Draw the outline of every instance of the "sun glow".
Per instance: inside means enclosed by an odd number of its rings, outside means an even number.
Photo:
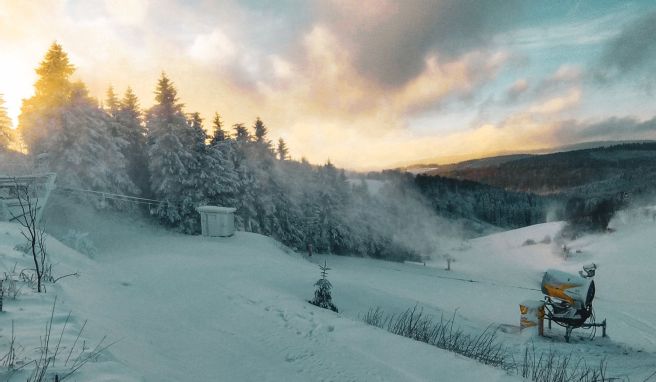
[[[34,63],[25,63],[16,59],[19,57],[11,57],[11,55],[6,55],[0,63],[0,94],[2,94],[5,101],[5,106],[9,115],[13,122],[13,128],[16,128],[22,102],[22,99],[30,97],[33,93],[33,83],[37,79],[33,69]]]

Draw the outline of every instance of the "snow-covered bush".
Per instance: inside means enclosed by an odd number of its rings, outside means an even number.
[[[331,293],[332,286],[326,277],[327,275],[327,271],[331,269],[327,267],[326,261],[323,265],[318,265],[321,270],[321,278],[314,284],[317,288],[315,291],[314,299],[309,301],[312,304],[325,309],[329,309],[335,312],[339,312],[337,308],[333,303]]]
[[[89,236],[89,232],[81,232],[73,229],[69,229],[68,232],[60,239],[63,243],[79,252],[92,257],[96,254],[97,250],[93,242]]]

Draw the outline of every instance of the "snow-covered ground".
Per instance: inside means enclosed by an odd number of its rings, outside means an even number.
[[[652,295],[656,282],[650,274],[655,267],[656,222],[626,218],[614,222],[615,233],[584,237],[570,244],[572,255],[564,260],[557,243],[522,245],[528,238],[540,243],[547,235],[552,239],[563,224],[549,223],[475,239],[449,252],[456,259],[449,273],[442,258],[423,266],[335,256],[315,256],[311,259],[291,252],[269,238],[243,232],[224,240],[180,235],[140,222],[109,215],[85,223],[99,251],[91,260],[52,239],[49,247],[57,274],[80,271],[81,277],[61,280],[44,295],[27,294],[5,304],[6,313],[0,314],[0,355],[4,354],[14,319],[17,341],[31,352],[37,347],[55,294],[58,298],[56,327],[60,328],[69,311],[74,312],[69,331],[75,336],[85,319],[89,319],[82,338],[92,345],[104,336],[117,343],[78,373],[77,380],[216,381],[299,381],[518,380],[495,368],[365,325],[358,317],[374,306],[395,313],[418,304],[429,314],[450,316],[456,312],[460,326],[472,333],[479,333],[492,323],[511,328],[519,322],[519,301],[542,298],[538,285],[546,267],[575,271],[588,262],[598,263],[596,308],[597,318],[608,318],[608,338],[587,339],[587,331],[575,330],[571,343],[564,343],[562,328],[556,327],[543,338],[532,338],[507,330],[498,337],[519,354],[526,345],[585,356],[593,364],[606,356],[610,375],[642,380],[656,370],[656,298]],[[307,304],[319,273],[316,263],[325,261],[333,269],[328,273],[339,315]],[[16,261],[23,262],[28,259],[12,249],[21,239],[17,226],[0,222],[0,266],[10,269]]]

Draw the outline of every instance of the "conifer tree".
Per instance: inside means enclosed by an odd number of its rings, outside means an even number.
[[[235,140],[239,142],[248,142],[250,139],[250,133],[249,135],[247,128],[242,124],[244,123],[238,123],[233,125],[234,134],[235,136]]]
[[[111,134],[111,118],[101,109],[97,105],[96,101],[88,96],[88,92],[83,83],[74,83],[72,87],[69,103],[61,107],[61,130],[56,134],[52,136],[49,144],[50,166],[58,175],[58,183],[71,187],[118,193],[135,193],[135,187],[127,175],[126,162],[121,150],[127,144],[124,140]]]
[[[204,152],[205,147],[205,143],[207,139],[207,135],[203,127],[203,120],[198,112],[195,112],[188,115],[188,123],[189,127],[188,132],[188,141],[187,143],[191,145],[192,149],[196,152]]]
[[[226,133],[223,129],[223,122],[222,122],[219,114],[216,112],[212,123],[214,129],[210,144],[212,146],[216,145],[219,142],[225,141],[228,137]]]
[[[71,83],[70,78],[74,70],[61,46],[54,42],[36,71],[39,76],[35,84],[35,95],[23,103],[21,115],[19,119],[19,129],[31,153],[38,154],[45,152],[49,153],[49,167],[58,173],[58,183],[70,187],[120,193],[135,192],[135,187],[127,175],[125,158],[121,151],[126,144],[125,140],[112,134],[117,124],[105,111],[98,107],[98,102],[90,97],[84,83]]]
[[[323,265],[319,265],[321,272],[321,277],[315,284],[316,288],[313,300],[309,301],[312,304],[325,309],[329,309],[335,312],[339,312],[337,308],[332,301],[331,291],[333,287],[327,278],[327,271],[331,269],[327,267],[326,261]]]
[[[116,117],[116,121],[123,126],[124,137],[127,141],[127,145],[123,151],[125,158],[126,156],[129,177],[138,188],[142,196],[151,197],[150,186],[150,177],[146,147],[145,129],[142,123],[142,113],[139,104],[139,100],[130,87],[128,87],[118,105],[118,111]]]
[[[119,110],[120,103],[116,95],[112,86],[107,89],[106,94],[105,104],[104,106],[106,111],[110,117],[115,118],[117,117]]]
[[[162,201],[154,212],[165,223],[174,226],[179,226],[185,212],[192,208],[191,201],[183,192],[187,187],[190,179],[189,169],[197,167],[192,162],[195,158],[190,151],[190,147],[184,143],[189,128],[183,110],[183,105],[179,102],[176,89],[166,74],[162,73],[157,85],[155,93],[156,104],[148,111],[146,125],[148,133],[148,144],[149,168],[151,175],[151,189],[154,197]]]
[[[282,161],[290,159],[288,153],[289,151],[285,142],[281,137],[278,141],[277,149],[277,153],[278,159]]]
[[[5,102],[2,94],[0,94],[0,151],[6,150],[8,147],[12,139],[12,129],[11,131],[12,122],[8,115],[7,110],[5,106]]]
[[[35,90],[35,97],[49,106],[56,106],[65,103],[70,95],[73,87],[69,77],[74,73],[75,68],[69,61],[68,56],[61,45],[55,41],[50,47],[43,60],[35,71],[39,77],[34,86]]]
[[[18,128],[30,152],[34,154],[39,154],[48,150],[48,139],[57,133],[61,128],[61,107],[69,102],[72,89],[70,78],[74,71],[74,66],[70,63],[67,55],[63,50],[62,46],[55,42],[51,46],[36,71],[38,78],[34,85],[35,93],[31,98],[23,101]]]
[[[256,142],[261,143],[266,143],[266,137],[268,130],[264,124],[258,116],[254,124],[254,130],[255,138]]]

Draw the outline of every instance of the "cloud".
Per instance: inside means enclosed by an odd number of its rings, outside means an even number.
[[[561,49],[569,47],[585,48],[585,46],[597,45],[606,41],[619,31],[618,20],[624,20],[630,11],[616,8],[606,14],[595,16],[595,12],[587,11],[594,16],[590,17],[576,17],[574,21],[566,21],[547,23],[541,23],[527,27],[512,29],[494,36],[493,41],[498,45],[538,51],[546,49]],[[553,2],[548,5],[558,7]]]
[[[354,1],[331,1],[323,3],[320,20],[338,35],[339,40],[348,48],[359,73],[384,85],[392,87],[400,87],[421,73],[427,57],[436,56],[443,61],[450,61],[468,52],[479,50],[489,43],[495,34],[508,29],[518,20],[517,16],[521,7],[521,2],[511,1],[442,0],[436,1],[412,0],[400,2],[390,0],[370,1],[352,0]]]
[[[576,87],[569,90],[566,94],[557,96],[550,98],[545,101],[541,101],[534,104],[529,108],[529,112],[541,114],[555,114],[573,107],[580,102],[582,93],[580,88]]]
[[[652,139],[656,138],[656,117],[642,121],[632,117],[612,117],[604,120],[593,122],[589,122],[567,121],[562,123],[559,134],[563,140],[585,141],[594,140],[617,140],[640,139]]]
[[[582,71],[580,67],[576,65],[566,64],[562,64],[553,74],[542,80],[537,90],[539,92],[543,94],[546,92],[557,90],[566,87],[574,85],[579,85],[582,79]]]
[[[190,56],[194,59],[204,64],[224,65],[231,62],[235,57],[237,53],[237,48],[230,38],[217,27],[212,32],[204,34],[197,34],[188,50]]]
[[[148,11],[148,0],[105,0],[105,9],[114,19],[123,24],[130,25],[137,25],[144,22]]]
[[[626,24],[619,34],[609,40],[603,49],[598,64],[597,76],[603,80],[614,80],[622,77],[631,76],[652,82],[656,79],[654,72],[656,68],[656,34],[656,11],[650,11]]]
[[[509,102],[514,102],[523,94],[527,91],[529,87],[528,82],[524,77],[514,82],[506,91],[506,100]]]
[[[582,112],[591,93],[581,80],[581,67],[550,59],[540,62],[529,55],[521,68],[512,61],[526,53],[498,42],[495,36],[516,27],[518,10],[512,2],[437,1],[341,0],[311,2],[163,1],[108,1],[55,0],[36,3],[0,0],[0,51],[9,52],[0,62],[0,90],[16,115],[21,99],[31,96],[35,68],[52,41],[59,40],[78,69],[75,76],[88,84],[92,94],[101,97],[110,84],[120,91],[131,85],[146,109],[152,104],[154,86],[162,69],[173,79],[187,111],[198,111],[208,120],[217,110],[228,127],[240,121],[250,125],[259,115],[269,127],[271,139],[285,138],[295,159],[304,156],[316,164],[330,158],[337,165],[350,168],[369,169],[439,155],[441,161],[461,159],[502,151],[541,148],[570,139],[587,139],[602,134],[601,125],[585,133],[588,123],[562,123],[573,111]],[[491,114],[477,117],[473,105],[486,97],[493,100]],[[123,4],[133,5],[136,13],[122,18]],[[517,101],[507,102],[503,98],[515,95]],[[640,115],[654,115],[647,107]]]

